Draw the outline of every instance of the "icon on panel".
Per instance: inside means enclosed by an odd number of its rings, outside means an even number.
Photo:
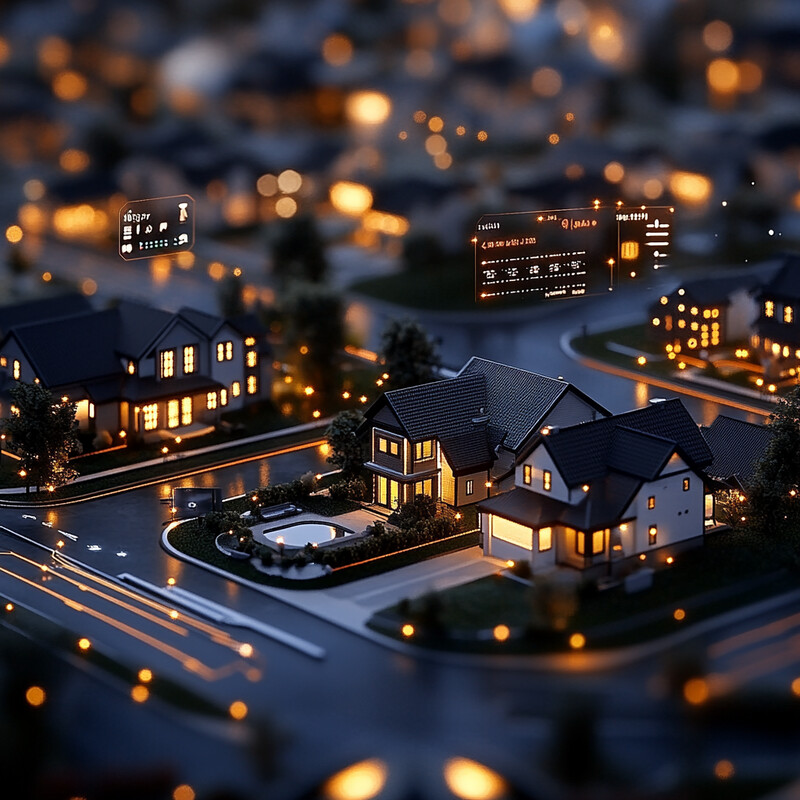
[[[177,253],[190,249],[194,244],[194,199],[188,195],[175,196],[131,201],[125,204],[120,211],[119,220],[119,255],[126,260]],[[182,233],[177,236],[167,236],[170,226],[177,224],[182,225]]]

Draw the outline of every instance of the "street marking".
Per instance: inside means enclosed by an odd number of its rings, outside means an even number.
[[[120,551],[115,554],[119,557],[125,557],[127,556],[127,552],[123,551]]]
[[[92,552],[96,552],[101,550],[102,549],[100,545],[94,544],[90,544],[92,545],[87,545],[87,549]]]
[[[74,534],[69,533],[65,531],[58,529],[58,533],[72,540],[72,541],[76,541],[78,540],[78,536]]]
[[[22,517],[24,519],[36,520],[36,516],[34,515],[27,514],[23,514]]]
[[[51,528],[53,527],[53,522],[51,522],[43,521],[41,524],[46,527]]]

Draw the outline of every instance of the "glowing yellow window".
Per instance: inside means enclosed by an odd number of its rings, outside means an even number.
[[[228,404],[228,391],[225,389],[220,389],[220,405],[225,406]]]
[[[194,346],[185,346],[183,349],[183,370],[184,374],[193,374],[196,370],[196,351]]]
[[[231,340],[226,342],[221,342],[217,343],[217,361],[220,362],[233,360],[233,344]]]
[[[175,354],[174,350],[165,350],[160,352],[160,374],[161,378],[169,378],[174,376],[174,366]]]
[[[525,485],[530,485],[532,480],[532,466],[526,463],[523,467],[523,481]]]
[[[149,431],[157,429],[158,425],[158,405],[155,403],[143,406],[142,410],[144,423],[144,430]]]
[[[252,395],[257,393],[258,387],[257,380],[256,376],[252,375],[247,377],[247,393]]]
[[[16,381],[20,379],[21,371],[21,366],[20,361],[15,359],[13,362],[13,377]]]
[[[168,401],[167,408],[167,417],[168,427],[173,428],[178,427],[180,420],[180,402],[176,399],[172,399]]]
[[[785,323],[793,323],[793,306],[785,306],[783,315]]]
[[[682,329],[686,327],[686,322],[683,318],[677,320],[678,327]]]
[[[249,350],[246,355],[246,361],[247,367],[253,368],[257,366],[257,359],[258,361],[257,351],[253,350]]]
[[[217,408],[217,392],[208,392],[207,395],[207,409],[212,410]]]
[[[7,367],[7,357],[1,355],[0,360],[0,367]]]
[[[240,396],[241,391],[241,387],[240,382],[236,381],[231,384],[231,393],[234,398]]]
[[[552,528],[550,527],[539,528],[539,551],[542,552],[552,549]]]
[[[766,300],[764,306],[764,313],[766,317],[774,317],[774,302],[770,300]]]
[[[551,491],[552,487],[552,474],[550,470],[543,470],[543,489],[546,491]]]
[[[193,419],[193,406],[191,396],[181,398],[181,425],[185,426],[191,424]]]
[[[134,361],[130,360],[129,360],[127,364],[127,370],[128,374],[132,375],[135,374],[136,370],[136,366]]]
[[[648,544],[651,546],[656,545],[657,541],[657,526],[653,525],[648,528]]]

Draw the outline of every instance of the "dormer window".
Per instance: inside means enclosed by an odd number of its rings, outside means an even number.
[[[424,460],[432,458],[434,454],[433,440],[426,440],[422,442],[415,443],[415,460]]]
[[[530,485],[532,481],[532,466],[529,464],[523,464],[523,483],[526,485]]]
[[[552,487],[552,474],[550,470],[543,470],[543,487],[544,491],[551,491]]]
[[[183,351],[183,370],[184,374],[191,374],[196,372],[196,348],[192,344],[191,346],[184,346]]]
[[[175,350],[165,350],[160,352],[160,376],[162,379],[174,377],[175,368]]]
[[[136,366],[134,361],[130,359],[127,363],[127,365],[126,369],[128,374],[133,375],[136,373]]]
[[[13,368],[12,372],[14,380],[19,380],[21,373],[21,365],[19,360],[15,359],[13,362]]]
[[[770,318],[774,316],[774,302],[770,300],[766,300],[764,304],[764,312],[765,316]]]
[[[228,341],[226,342],[221,342],[217,343],[216,350],[217,360],[218,362],[229,361],[233,359],[233,341]]]
[[[784,322],[788,324],[793,322],[793,306],[785,306],[783,312],[783,318]]]

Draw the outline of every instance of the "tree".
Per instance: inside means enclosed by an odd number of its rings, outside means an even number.
[[[77,435],[76,404],[65,399],[54,400],[51,392],[39,384],[18,383],[10,390],[14,411],[4,422],[6,431],[21,454],[20,468],[26,473],[26,484],[56,489],[74,479],[78,473],[69,463],[69,457],[82,451]]]
[[[336,292],[326,287],[313,284],[297,284],[287,296],[282,310],[285,323],[285,340],[287,345],[298,353],[297,360],[302,375],[309,385],[323,392],[332,390],[339,373],[338,366],[345,339],[344,306],[341,296]]]
[[[246,313],[246,309],[243,297],[243,282],[240,277],[233,275],[228,275],[219,285],[217,292],[218,307],[222,316],[226,318],[231,318],[240,316]]]
[[[357,436],[357,429],[365,418],[359,409],[340,411],[327,428],[325,434],[331,452],[326,461],[340,469],[344,476],[348,477],[357,473],[359,469],[363,466],[365,457],[363,443]]]
[[[284,286],[293,280],[314,283],[324,282],[328,269],[327,260],[323,241],[313,218],[309,216],[299,216],[281,222],[272,244],[272,272]]]
[[[773,534],[790,525],[797,525],[800,521],[800,457],[800,385],[782,399],[770,416],[768,421],[771,437],[763,454],[756,467],[749,497],[753,522],[761,532]]]
[[[436,378],[436,370],[441,364],[437,344],[418,322],[408,319],[391,321],[383,332],[381,340],[381,356],[389,376],[388,381],[391,388],[402,388],[432,381]]]

